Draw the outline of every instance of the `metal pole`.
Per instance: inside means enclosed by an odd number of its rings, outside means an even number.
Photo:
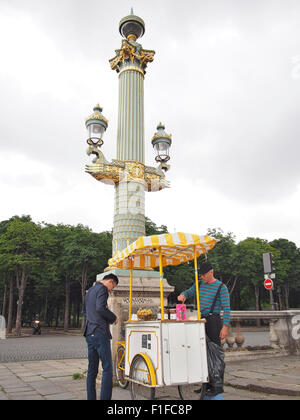
[[[276,309],[276,306],[274,300],[273,294],[273,290],[272,289],[268,292],[270,292],[270,303],[273,311],[277,310]]]
[[[162,258],[161,247],[159,247],[159,260],[160,278],[160,294],[161,312],[161,320],[164,320],[164,311],[163,294],[163,273]]]
[[[201,318],[200,305],[199,292],[198,275],[197,261],[196,244],[194,247],[194,259],[195,277],[196,294],[197,308],[198,320],[202,319]]]
[[[269,290],[270,296],[270,304],[273,311],[275,311],[276,310],[276,306],[274,300],[273,294],[273,290],[271,289]],[[266,274],[267,278],[271,278],[271,273],[268,273]],[[265,278],[266,280],[266,277]]]
[[[129,302],[129,321],[131,321],[132,307],[132,289],[133,271],[133,262],[132,258],[129,259],[130,263],[130,285]]]

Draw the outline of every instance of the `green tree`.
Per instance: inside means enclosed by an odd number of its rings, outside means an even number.
[[[31,274],[31,277],[34,277],[34,292],[36,304],[36,311],[43,315],[45,322],[49,324],[51,323],[51,318],[53,315],[53,306],[58,305],[62,300],[64,278],[62,278],[60,266],[60,259],[67,228],[63,225],[59,225],[45,224],[42,229],[42,258],[43,264],[37,271]]]
[[[107,265],[108,258],[111,258],[111,237],[106,233],[98,234],[93,232],[87,227],[80,225],[78,225],[71,230],[64,243],[64,257],[66,262],[65,266],[72,268],[73,277],[80,282],[81,290],[81,303],[83,304],[84,299],[88,283],[89,273],[101,272]],[[95,275],[93,280],[95,281]]]
[[[251,289],[254,290],[254,294],[255,310],[261,310],[261,295],[263,288],[264,274],[263,269],[262,254],[265,252],[271,252],[278,258],[278,252],[267,243],[267,241],[259,238],[247,238],[237,244],[234,251],[233,263],[233,267],[234,274],[239,276],[243,282],[243,288],[242,299],[246,300],[246,306],[251,306],[251,299],[249,296],[249,292],[252,296]]]
[[[166,225],[157,226],[155,222],[153,222],[150,218],[146,217],[145,218],[145,228],[146,236],[157,235],[161,234],[168,233],[168,230]]]
[[[275,249],[280,251],[280,258],[275,259],[276,275],[276,283],[282,286],[284,291],[285,301],[285,305],[286,309],[289,309],[289,298],[291,290],[300,290],[300,254],[299,250],[294,242],[292,242],[287,239],[280,238],[280,239],[273,240],[270,244]],[[281,302],[281,287],[279,293],[280,306],[284,306]]]
[[[0,263],[2,267],[6,267],[9,271],[13,271],[15,275],[15,278],[18,291],[17,314],[16,319],[16,334],[21,335],[22,315],[22,306],[28,277],[31,271],[41,263],[40,255],[41,239],[41,227],[30,220],[25,220],[21,218],[14,217],[9,222],[5,233],[0,236]]]
[[[235,244],[235,237],[231,231],[226,234],[220,229],[208,229],[207,235],[214,237],[220,241],[216,245],[208,254],[208,258],[212,265],[213,265],[216,276],[219,279],[227,285],[231,294],[233,291],[239,276],[233,273],[233,263]]]

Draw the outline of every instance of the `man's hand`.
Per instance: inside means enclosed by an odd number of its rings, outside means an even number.
[[[222,340],[227,338],[228,334],[228,326],[226,325],[224,325],[221,330],[220,333],[220,339]]]
[[[177,297],[178,301],[182,302],[183,304],[186,300],[186,299],[185,295],[182,294]]]
[[[115,321],[114,324],[115,325],[117,325],[119,320],[119,317],[117,316]]]

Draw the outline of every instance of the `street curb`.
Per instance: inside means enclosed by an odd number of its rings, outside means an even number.
[[[287,351],[275,349],[269,348],[271,349],[265,350],[260,349],[256,350],[247,350],[247,349],[239,351],[225,351],[225,363],[235,362],[242,361],[248,361],[267,358],[279,357],[286,356],[289,354]]]
[[[233,388],[251,391],[252,392],[258,392],[267,394],[271,394],[291,396],[300,396],[300,387],[295,388],[291,384],[291,388],[284,388],[277,384],[265,381],[263,385],[256,383],[250,383],[245,379],[233,381],[228,382],[228,381],[224,383],[225,386],[229,386]]]
[[[266,385],[266,381],[264,385],[265,386],[262,386],[258,384],[250,384],[249,386],[249,390],[251,391],[262,392],[270,394],[284,395],[291,396],[300,396],[300,389],[284,388],[277,387],[276,384],[272,385]]]

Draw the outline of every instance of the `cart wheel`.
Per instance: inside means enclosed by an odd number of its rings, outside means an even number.
[[[126,389],[129,383],[124,377],[125,371],[125,347],[120,345],[117,349],[115,359],[115,368],[116,380],[118,384],[118,386],[124,389]]]
[[[130,391],[132,400],[154,400],[155,396],[155,387],[144,386],[147,385],[151,385],[151,379],[150,368],[144,357],[139,354],[134,357],[131,365],[130,372],[130,378],[138,382],[130,382]]]
[[[206,392],[207,387],[207,383],[194,383],[196,384],[183,385],[179,385],[178,388],[179,394],[181,399],[184,400],[203,400],[204,397]]]

